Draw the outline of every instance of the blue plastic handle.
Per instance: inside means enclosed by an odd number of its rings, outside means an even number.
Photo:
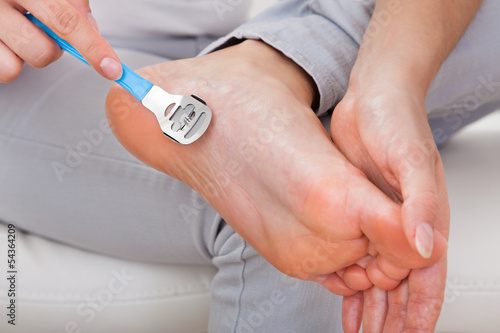
[[[121,78],[115,81],[128,91],[140,101],[141,101],[153,86],[153,84],[140,76],[128,67],[122,63],[123,74]],[[67,42],[58,36],[46,26],[31,14],[29,13],[24,15],[32,22],[39,27],[58,43],[61,48],[88,65],[88,63],[76,49]]]

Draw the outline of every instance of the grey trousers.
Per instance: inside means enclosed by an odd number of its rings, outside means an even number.
[[[229,226],[220,217],[198,194],[185,185],[142,164],[121,147],[108,128],[104,112],[104,100],[110,84],[81,63],[66,55],[60,61],[44,69],[36,70],[27,67],[14,83],[0,84],[0,220],[32,233],[77,247],[109,255],[135,260],[162,263],[181,263],[217,266],[218,272],[213,282],[210,332],[287,332],[341,332],[341,298],[331,294],[315,283],[296,280],[283,275],[268,263]],[[444,143],[456,130],[500,107],[500,44],[497,34],[500,29],[498,6],[482,9],[466,34],[444,65],[432,85],[427,100],[430,121],[437,143]],[[166,59],[138,52],[120,51],[121,60],[134,69]]]

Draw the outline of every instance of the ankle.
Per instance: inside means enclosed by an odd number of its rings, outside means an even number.
[[[236,51],[241,53],[248,63],[254,70],[260,68],[262,72],[277,80],[286,86],[298,100],[310,107],[315,105],[318,97],[317,87],[311,76],[292,60],[276,49],[261,41],[255,40],[247,40],[233,47]]]

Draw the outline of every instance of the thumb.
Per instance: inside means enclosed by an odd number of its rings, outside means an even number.
[[[438,184],[441,183],[437,178],[437,169],[440,165],[440,161],[436,146],[432,140],[424,140],[406,151],[408,152],[399,169],[399,175],[397,175],[400,180],[403,201],[402,208],[402,220],[404,232],[410,244],[414,250],[417,250],[420,255],[426,259],[431,257],[433,250],[435,225],[439,212],[439,201],[440,203]]]
[[[393,203],[393,207],[388,205],[385,207],[379,204],[376,218],[368,218],[362,221],[362,232],[370,241],[371,246],[382,256],[393,264],[403,268],[416,268],[427,267],[439,261],[446,251],[447,243],[445,236],[440,232],[436,233],[435,237],[433,237],[433,250],[430,257],[424,259],[414,248],[409,242],[404,230],[404,224],[401,217],[402,213],[400,207]],[[371,211],[374,207],[368,207]],[[362,215],[367,215],[364,211]]]
[[[49,3],[48,1],[32,2],[28,2],[29,6],[23,6],[58,36],[73,46],[94,69],[101,75],[110,80],[118,80],[122,75],[122,68],[120,60],[112,48],[98,32],[91,23],[92,17],[89,22],[88,16],[90,9],[88,5],[88,1],[76,0],[71,0],[71,3],[67,1],[59,1],[56,3]]]

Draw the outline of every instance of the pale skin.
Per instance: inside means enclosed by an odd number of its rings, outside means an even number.
[[[363,319],[365,332],[394,331],[432,331],[438,318],[443,297],[446,272],[445,256],[448,233],[449,213],[442,166],[428,129],[423,102],[428,85],[472,18],[480,2],[427,2],[414,3],[403,1],[403,9],[379,34],[365,37],[345,98],[337,107],[332,118],[332,137],[328,136],[310,108],[316,95],[314,84],[306,73],[280,53],[260,42],[251,41],[199,58],[161,64],[142,70],[142,74],[169,92],[183,94],[197,93],[206,100],[214,112],[213,124],[198,143],[186,147],[175,144],[163,136],[153,115],[119,86],[111,89],[107,103],[107,114],[116,136],[136,156],[157,169],[183,181],[203,195],[234,229],[273,265],[288,275],[320,283],[332,292],[346,296],[343,309],[344,330],[355,333]],[[102,59],[109,58],[118,61],[117,56],[96,31],[87,1],[19,1],[0,1],[0,9],[18,13],[0,21],[11,33],[0,33],[1,82],[9,82],[19,75],[23,62],[42,68],[62,55],[56,44],[25,21],[21,14],[27,10],[75,46],[99,73],[112,80],[121,74],[120,66],[102,68]],[[412,168],[400,148],[423,143],[425,148],[416,168]],[[36,31],[22,36],[38,47],[29,47],[11,38],[13,31]],[[422,222],[431,227],[432,233],[418,233],[417,228]],[[378,0],[376,12],[388,6],[387,1]],[[388,144],[396,136],[398,144]],[[71,19],[57,20],[69,14]]]

